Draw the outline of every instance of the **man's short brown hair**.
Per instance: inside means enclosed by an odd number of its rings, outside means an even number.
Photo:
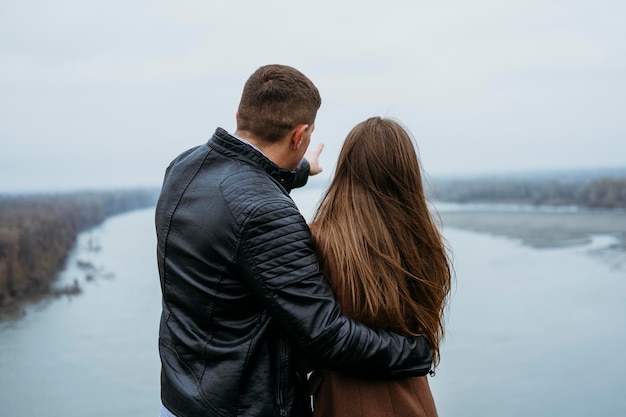
[[[282,65],[266,65],[256,70],[249,78],[244,87],[238,110],[238,117],[237,129],[249,132],[261,140],[268,142],[274,142],[282,138],[292,129],[301,124],[313,124],[318,110],[321,105],[321,99],[318,89],[306,76],[299,71],[291,67]]]

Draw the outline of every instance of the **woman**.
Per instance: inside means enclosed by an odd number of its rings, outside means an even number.
[[[355,126],[345,140],[331,185],[324,195],[310,225],[324,269],[337,298],[346,314],[372,327],[388,329],[408,334],[424,334],[429,341],[434,353],[434,365],[438,365],[440,342],[444,333],[443,313],[451,286],[451,269],[445,245],[428,209],[422,182],[420,165],[410,134],[396,120],[373,117]],[[377,381],[348,376],[328,370],[314,370],[309,382],[314,401],[314,416],[354,417],[359,416],[438,416],[426,376],[389,381]]]

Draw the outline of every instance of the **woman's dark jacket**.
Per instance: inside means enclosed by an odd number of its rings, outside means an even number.
[[[300,416],[306,414],[304,391],[293,371],[292,348],[296,346],[326,368],[381,377],[424,375],[430,370],[432,354],[424,337],[407,338],[388,332],[371,330],[343,316],[318,265],[309,228],[288,193],[292,187],[305,184],[309,163],[294,172],[281,169],[255,149],[218,128],[208,143],[184,152],[168,166],[156,211],[157,252],[163,299],[159,338],[159,347],[162,364],[161,393],[163,404],[177,416]]]

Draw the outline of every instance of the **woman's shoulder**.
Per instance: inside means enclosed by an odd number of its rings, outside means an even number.
[[[312,235],[315,235],[319,230],[319,223],[315,222],[313,222],[309,224],[309,227]]]
[[[328,249],[324,243],[328,241],[325,238],[323,229],[319,223],[313,222],[308,225],[309,227],[312,238],[315,245],[318,256],[322,257],[326,262],[329,257],[333,257],[331,253],[327,253],[327,249]]]

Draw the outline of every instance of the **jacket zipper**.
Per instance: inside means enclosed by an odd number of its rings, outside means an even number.
[[[288,373],[289,363],[289,356],[290,344],[289,340],[279,337],[278,341],[277,352],[276,378],[277,382],[276,391],[276,397],[277,405],[279,410],[280,416],[285,417],[288,413],[285,405],[283,389],[288,375],[284,375]]]

